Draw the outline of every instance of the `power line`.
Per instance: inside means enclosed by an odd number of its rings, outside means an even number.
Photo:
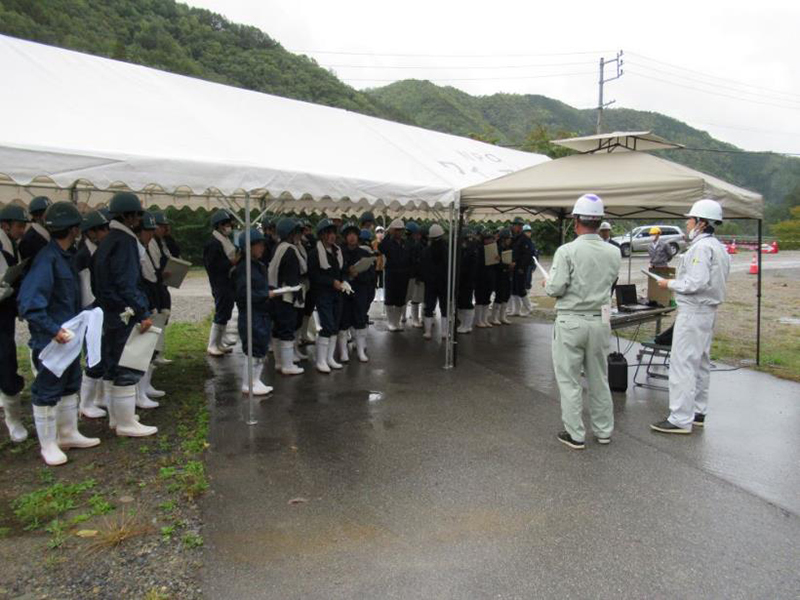
[[[702,85],[715,87],[724,89],[741,94],[747,94],[753,96],[758,96],[775,100],[782,102],[800,103],[800,99],[796,100],[792,100],[787,98],[782,98],[769,94],[764,94],[757,92],[748,91],[725,85],[706,81],[696,78],[677,74],[641,63],[635,62],[634,66],[663,74],[667,76],[698,83]]]
[[[664,65],[672,68],[697,74],[709,78],[724,81],[746,87],[755,87],[764,90],[795,97],[800,99],[800,94],[778,90],[757,85],[743,82],[710,74],[680,66],[653,58],[634,52],[629,52],[629,54],[636,56],[640,58]]]
[[[522,80],[546,78],[564,77],[588,75],[595,74],[587,70],[586,72],[564,73],[539,75],[506,77],[487,77],[465,78],[425,78],[425,80],[432,82],[472,81],[507,80]],[[340,78],[344,81],[349,82],[389,82],[400,81],[396,78],[381,79],[383,78]]]
[[[648,75],[635,71],[627,71],[632,75],[672,85],[683,88],[718,96],[725,97],[740,101],[792,110],[800,110],[800,107],[789,106],[734,96],[729,94],[707,90],[671,81]]]
[[[608,51],[606,50],[572,52],[550,53],[518,54],[435,54],[413,53],[386,53],[364,52],[338,51],[310,50],[290,50],[286,49],[290,52],[300,54],[325,54],[355,56],[386,57],[413,57],[436,58],[499,58],[522,57],[563,56],[588,55],[594,55],[601,54]]]
[[[374,69],[378,70],[387,69],[412,69],[429,70],[434,69],[453,70],[476,69],[474,70],[487,69],[495,70],[500,69],[521,69],[545,67],[553,67],[594,65],[594,62],[586,61],[579,62],[557,63],[522,65],[493,65],[489,66],[485,65],[464,66],[424,65],[336,65],[320,64],[320,66],[327,68],[351,68]]]

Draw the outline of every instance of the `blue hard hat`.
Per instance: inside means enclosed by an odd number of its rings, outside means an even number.
[[[84,232],[97,227],[108,226],[109,222],[100,211],[93,211],[84,215],[81,225],[81,231]]]
[[[284,217],[278,221],[276,227],[276,233],[280,239],[286,239],[302,226],[300,224],[295,218]]]
[[[419,225],[415,222],[414,221],[410,221],[406,223],[405,228],[408,233],[413,234],[420,233],[420,229]]]
[[[231,213],[225,209],[219,209],[213,213],[210,220],[212,227],[217,227],[218,225],[227,221],[232,221],[233,219]]]
[[[329,219],[324,218],[318,222],[315,229],[315,232],[318,238],[322,232],[328,229],[336,229],[336,224]]]
[[[342,236],[346,236],[350,231],[354,231],[358,235],[360,235],[360,229],[355,222],[350,221],[343,226],[341,230]]]
[[[264,235],[258,230],[254,228],[250,228],[250,243],[251,245],[258,242],[262,242],[266,239]],[[239,235],[239,241],[238,245],[240,248],[244,248],[247,242],[246,237],[246,231],[242,231]]]
[[[37,196],[32,199],[29,205],[29,212],[33,214],[45,211],[52,203],[48,197],[44,196]]]
[[[359,234],[359,240],[364,242],[368,242],[372,241],[373,237],[373,236],[372,232],[368,229],[362,229]]]

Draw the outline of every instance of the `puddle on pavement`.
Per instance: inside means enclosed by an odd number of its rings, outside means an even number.
[[[800,318],[796,317],[782,317],[778,319],[781,324],[794,325],[800,325]]]

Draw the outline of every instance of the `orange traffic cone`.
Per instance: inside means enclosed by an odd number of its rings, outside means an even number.
[[[759,272],[759,268],[757,259],[757,255],[754,253],[750,266],[749,270],[749,274],[758,274]]]

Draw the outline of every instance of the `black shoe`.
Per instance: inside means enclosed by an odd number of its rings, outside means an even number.
[[[602,437],[597,437],[595,438],[597,443],[603,445],[607,445],[611,443],[611,437],[601,438]]]
[[[559,441],[573,449],[579,450],[581,449],[585,449],[585,442],[578,442],[572,439],[568,432],[563,431],[556,435]]]
[[[700,413],[695,413],[694,416],[693,422],[693,426],[698,427],[704,427],[705,415]]]
[[[659,422],[650,425],[651,430],[663,433],[678,434],[691,434],[691,429],[686,429],[678,427],[674,425],[667,420]]]

